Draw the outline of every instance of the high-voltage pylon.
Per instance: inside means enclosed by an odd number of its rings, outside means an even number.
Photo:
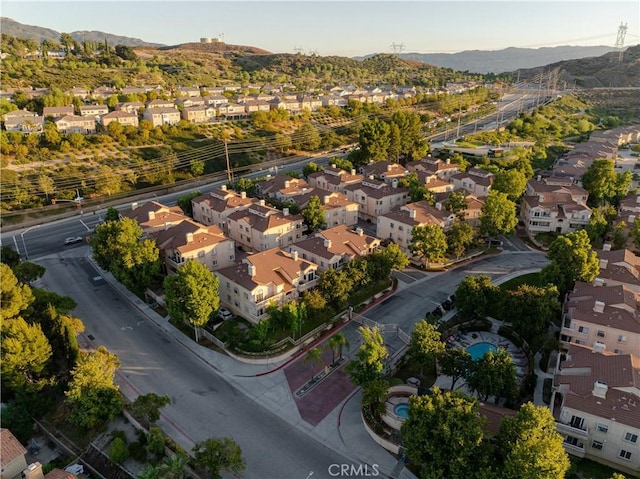
[[[405,47],[404,43],[402,43],[396,44],[395,42],[390,45],[390,49],[391,49],[393,53],[401,53],[403,50],[404,52]]]
[[[621,63],[623,59],[623,52],[624,42],[627,30],[627,24],[621,22],[620,27],[619,25],[615,47],[620,49],[619,54],[618,62]]]

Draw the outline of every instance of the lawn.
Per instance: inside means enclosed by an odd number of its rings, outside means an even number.
[[[575,463],[575,473],[571,475],[567,475],[567,479],[607,479],[611,478],[615,470],[609,467],[587,459],[581,459],[570,456],[573,465]],[[626,474],[625,477],[629,477]]]
[[[539,272],[536,273],[531,273],[522,275],[511,279],[500,285],[500,288],[504,291],[515,290],[521,285],[525,284],[540,287],[544,286],[541,276]]]
[[[549,232],[547,233],[540,233],[536,235],[535,234],[535,239],[546,248],[548,248],[554,240],[558,238],[558,233]]]

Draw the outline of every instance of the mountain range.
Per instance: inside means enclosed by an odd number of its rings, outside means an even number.
[[[36,26],[22,24],[8,17],[0,17],[0,29],[2,33],[10,36],[22,38],[32,39],[40,43],[44,40],[59,42],[61,33],[52,29]],[[70,34],[76,41],[81,42],[85,41],[102,42],[106,40],[110,45],[123,45],[131,47],[140,46],[163,46],[162,44],[152,43],[141,40],[141,39],[115,35],[98,31],[75,31],[73,32],[64,32]]]

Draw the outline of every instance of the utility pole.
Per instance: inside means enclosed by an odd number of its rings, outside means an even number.
[[[618,59],[618,63],[622,63],[623,59],[623,52],[624,42],[627,30],[627,24],[622,22],[618,28],[617,39],[616,38],[615,48],[619,48],[620,50]]]
[[[232,183],[232,178],[231,174],[229,156],[228,151],[227,140],[226,138],[222,141],[224,141],[225,153],[226,161],[226,165],[228,181],[230,183]]]

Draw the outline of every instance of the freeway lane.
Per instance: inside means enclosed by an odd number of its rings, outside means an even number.
[[[169,395],[173,403],[163,409],[163,417],[158,424],[186,449],[190,450],[193,443],[210,437],[231,437],[241,445],[248,469],[244,475],[247,479],[270,479],[305,478],[311,470],[316,478],[326,478],[329,465],[351,462],[306,435],[305,424],[298,427],[285,421],[237,390],[211,368],[153,324],[103,280],[97,282],[92,279],[98,274],[85,257],[89,250],[86,245],[39,261],[48,270],[37,285],[74,298],[79,305],[73,313],[82,319],[86,327],[85,337],[93,336],[92,347],[103,345],[119,356],[121,363],[119,382],[124,393],[130,397],[142,393],[152,392]]]

